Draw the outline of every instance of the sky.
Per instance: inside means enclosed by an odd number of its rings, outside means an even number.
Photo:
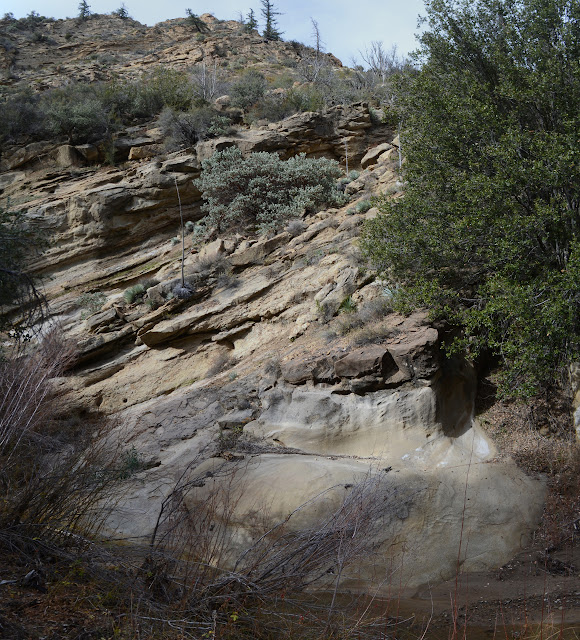
[[[395,43],[400,54],[407,54],[416,48],[415,35],[418,31],[417,24],[418,16],[425,13],[423,0],[278,0],[273,0],[274,7],[283,15],[278,16],[278,27],[283,33],[283,40],[295,40],[307,44],[313,44],[311,17],[317,21],[325,49],[350,66],[353,57],[361,62],[360,52],[370,46],[371,41],[381,41],[388,50]],[[199,15],[207,12],[222,20],[237,19],[241,11],[244,16],[253,8],[262,28],[259,0],[144,0],[123,0],[131,17],[143,23],[150,25],[172,18],[185,17],[186,7]],[[17,19],[34,11],[48,17],[61,18],[78,16],[78,0],[0,0],[0,16],[11,11]],[[93,13],[109,13],[119,8],[122,0],[87,0]]]

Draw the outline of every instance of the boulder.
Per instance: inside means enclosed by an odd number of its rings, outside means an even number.
[[[98,162],[99,158],[99,152],[96,146],[91,144],[75,145],[75,149],[82,158],[86,164],[94,164]]]
[[[385,378],[398,369],[390,353],[384,346],[378,345],[371,345],[371,346],[360,348],[352,351],[345,356],[334,363],[334,368],[335,372],[338,377],[356,378],[369,375],[378,376]]]
[[[215,99],[214,103],[216,110],[221,111],[225,111],[230,107],[231,103],[231,99],[229,95],[224,95]]]
[[[239,463],[225,463],[220,459],[211,459],[197,467],[194,475],[202,480],[187,495],[186,502],[189,513],[211,500],[220,514],[232,524],[229,533],[229,550],[232,563],[256,540],[256,505],[260,505],[260,522],[265,530],[283,522],[285,531],[317,531],[342,509],[349,515],[347,498],[355,488],[362,492],[360,501],[355,501],[351,508],[357,510],[351,516],[379,548],[371,555],[363,554],[355,559],[356,570],[346,571],[341,577],[340,589],[372,588],[386,596],[396,588],[399,594],[411,595],[420,587],[453,577],[460,566],[461,571],[485,571],[496,564],[509,561],[529,538],[541,516],[545,488],[543,482],[525,476],[516,466],[494,463],[435,468],[427,474],[413,464],[392,471],[385,460],[370,470],[364,461],[353,459],[331,459],[318,455],[311,456],[269,453],[255,456],[240,469]],[[464,443],[455,443],[457,462],[469,454]],[[228,489],[235,500],[215,500]],[[333,584],[337,574],[333,572],[328,575],[327,587]],[[125,535],[137,527],[124,527]],[[371,520],[366,520],[365,513],[373,514]]]
[[[85,364],[89,362],[103,358],[105,355],[118,350],[128,341],[134,337],[136,330],[132,325],[126,325],[119,330],[81,340],[78,344],[79,353],[75,361],[75,365]]]
[[[439,366],[439,354],[438,331],[432,327],[424,326],[404,334],[394,343],[390,342],[387,347],[392,358],[399,370],[406,373],[412,378],[428,378],[436,372]]]
[[[159,154],[159,149],[158,145],[151,144],[149,145],[131,147],[129,151],[128,160],[139,160],[154,157]]]
[[[218,418],[217,423],[223,428],[233,428],[244,424],[248,422],[251,418],[253,413],[252,409],[239,409],[228,413],[222,417]]]
[[[384,125],[373,125],[367,103],[357,103],[349,106],[339,105],[332,107],[325,112],[307,112],[295,114],[277,123],[270,124],[268,129],[240,130],[235,135],[201,142],[196,145],[196,151],[200,160],[206,159],[216,152],[235,145],[245,154],[261,151],[278,153],[283,159],[302,153],[319,156],[324,155],[344,162],[346,152],[344,140],[348,141],[349,162],[354,167],[366,153],[371,137],[370,131],[372,130],[372,140],[381,142],[390,140],[393,136],[393,131]]]
[[[74,146],[68,145],[63,145],[56,150],[55,161],[58,166],[64,168],[81,166],[83,163],[83,159]]]
[[[198,261],[217,261],[221,256],[225,255],[226,252],[224,239],[219,238],[214,241],[210,243],[203,246],[198,255]]]
[[[332,358],[322,356],[310,358],[304,357],[298,358],[285,362],[281,366],[281,372],[282,376],[288,383],[296,385],[309,381],[328,383],[336,382],[337,378],[335,374]]]
[[[268,255],[281,246],[287,243],[291,238],[291,234],[284,232],[270,239],[262,240],[253,244],[248,247],[240,246],[229,258],[231,265],[238,267],[243,267],[252,264],[260,264]]]
[[[390,143],[382,143],[370,149],[364,156],[361,160],[361,168],[364,169],[377,163],[380,156],[385,152],[393,148]]]
[[[53,142],[34,142],[22,147],[17,148],[10,152],[5,152],[0,161],[0,171],[9,171],[23,166],[35,160],[40,160],[41,157],[46,155],[51,152],[57,147]]]
[[[115,307],[98,312],[88,317],[85,322],[85,325],[88,331],[92,333],[98,333],[111,331],[114,326],[120,325],[122,321]]]
[[[0,175],[0,192],[2,192],[5,188],[25,179],[26,173],[22,171],[12,171]]]

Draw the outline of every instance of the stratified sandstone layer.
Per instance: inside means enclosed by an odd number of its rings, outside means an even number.
[[[201,143],[185,151],[165,153],[155,123],[121,132],[115,143],[122,166],[100,167],[100,148],[44,141],[9,150],[1,158],[0,190],[27,211],[32,225],[51,241],[34,266],[43,277],[53,317],[80,347],[74,374],[59,381],[68,412],[104,412],[117,420],[110,440],[138,457],[141,471],[122,482],[116,507],[108,519],[108,531],[134,541],[146,540],[155,527],[161,506],[186,471],[208,479],[189,491],[185,501],[192,510],[233,477],[238,497],[228,531],[231,559],[255,541],[257,511],[263,527],[283,520],[298,509],[289,526],[309,529],[333,512],[361,478],[378,477],[384,504],[377,553],[361,562],[343,579],[346,587],[374,584],[386,588],[392,578],[408,589],[450,578],[457,570],[480,570],[502,564],[521,548],[541,517],[544,483],[524,475],[513,463],[495,462],[495,448],[473,417],[475,375],[468,363],[442,359],[439,332],[422,313],[406,318],[385,311],[349,325],[349,312],[372,303],[387,306],[382,285],[374,281],[359,257],[356,240],[364,219],[378,214],[376,208],[359,214],[355,205],[379,194],[401,197],[393,132],[387,126],[374,124],[368,105],[362,103],[318,113],[303,113],[260,129],[239,128],[235,134]],[[286,158],[299,153],[343,160],[347,140],[350,165],[362,170],[345,188],[350,204],[304,217],[303,225],[261,238],[231,235],[194,249],[188,239],[184,269],[193,294],[189,299],[167,298],[181,275],[181,248],[170,241],[179,231],[178,186],[186,221],[201,218],[201,195],[193,183],[201,172],[201,161],[216,151],[236,144],[244,154],[268,150]],[[140,58],[131,54],[130,41],[116,51],[129,75],[160,59],[175,67],[202,59],[216,43],[193,43],[191,36],[170,24],[158,33],[175,40]],[[53,27],[63,56],[75,53],[76,74],[99,71],[83,64],[85,41],[67,45],[58,25]],[[128,304],[123,291],[139,282],[148,282],[144,300]],[[93,312],[82,301],[99,294],[102,308]],[[133,38],[150,38],[149,30],[130,23]],[[60,70],[51,67],[46,86],[59,85]],[[240,35],[252,50],[266,45]],[[35,77],[32,64],[21,81]],[[287,45],[275,55],[291,55]],[[35,57],[26,47],[18,55]]]

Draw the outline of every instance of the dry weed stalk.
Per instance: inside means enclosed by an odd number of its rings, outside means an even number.
[[[115,457],[95,435],[97,431],[102,435],[105,424],[101,421],[81,421],[59,415],[59,399],[52,379],[63,374],[74,358],[74,351],[53,331],[46,335],[35,352],[0,363],[0,544],[21,550],[42,544],[54,545],[55,549],[80,540],[77,534],[86,534],[97,529],[104,516],[102,505],[97,506],[107,488],[113,485],[116,479],[113,469]]]
[[[34,436],[37,426],[45,419],[53,394],[49,380],[62,374],[73,358],[73,352],[70,346],[58,341],[52,332],[45,337],[36,353],[29,355],[22,355],[16,359],[0,362],[0,454],[4,459],[4,465],[10,464],[12,458],[23,440]]]
[[[262,523],[257,523],[253,541],[236,559],[232,557],[232,531],[239,524],[236,512],[244,490],[244,466],[223,463],[207,475],[186,471],[177,482],[171,494],[163,503],[144,567],[148,591],[156,598],[170,604],[171,613],[166,611],[167,620],[187,620],[184,629],[206,632],[221,629],[222,637],[240,637],[250,632],[255,637],[265,637],[286,627],[294,634],[297,611],[306,610],[300,596],[305,590],[322,589],[327,593],[326,603],[311,620],[319,629],[321,636],[332,637],[344,623],[344,612],[337,607],[337,597],[348,568],[362,561],[368,562],[377,548],[380,530],[401,500],[385,474],[369,475],[353,485],[347,485],[345,496],[338,508],[310,528],[292,527],[297,514],[318,504],[338,490],[345,490],[344,485],[332,487],[299,506],[282,521],[270,526],[263,526],[269,519],[266,513]],[[365,637],[365,625],[357,615],[351,637]],[[212,488],[203,493],[205,499],[197,500],[191,491],[211,482]]]

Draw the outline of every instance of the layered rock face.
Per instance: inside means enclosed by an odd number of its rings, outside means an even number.
[[[225,489],[240,492],[229,529],[229,548],[233,559],[256,540],[256,511],[260,513],[263,527],[281,521],[298,509],[290,525],[310,529],[335,510],[361,479],[378,477],[387,497],[375,556],[358,562],[342,579],[344,588],[368,588],[369,579],[386,587],[396,577],[409,590],[450,577],[457,570],[479,570],[504,563],[523,545],[541,516],[544,492],[543,482],[525,476],[512,464],[494,462],[495,448],[473,418],[475,375],[468,364],[442,359],[438,332],[421,313],[407,318],[383,311],[365,320],[364,310],[385,301],[381,286],[361,267],[355,243],[362,221],[377,212],[358,213],[351,205],[305,218],[297,236],[287,231],[261,239],[221,238],[186,256],[185,274],[195,293],[188,300],[165,300],[164,293],[179,280],[180,251],[151,225],[148,240],[104,225],[94,237],[119,248],[103,258],[96,252],[84,254],[63,242],[50,283],[55,313],[80,346],[79,364],[74,376],[62,381],[70,411],[105,411],[119,422],[112,436],[122,449],[137,452],[143,469],[123,483],[124,494],[109,519],[108,530],[116,536],[142,541],[152,534],[163,501],[172,494],[184,473],[211,478],[187,493],[191,511]],[[355,203],[374,193],[393,190],[396,149],[386,150],[348,187]],[[190,180],[196,158],[186,154],[157,160],[157,176],[165,176],[168,199],[175,182]],[[125,286],[153,276],[160,284],[149,285],[146,298],[162,306],[150,312],[144,304],[127,305],[121,297]],[[98,290],[108,298],[103,309],[81,321],[78,294]],[[142,222],[144,238],[150,214],[136,211],[134,229]],[[149,175],[153,162],[140,163],[135,175]],[[346,299],[359,311],[341,312]],[[122,201],[108,200],[113,215]],[[186,212],[197,211],[197,204],[189,204]],[[74,239],[74,227],[65,231]]]
[[[71,376],[58,380],[67,412],[103,412],[115,420],[109,439],[119,453],[133,452],[139,470],[119,484],[119,496],[105,526],[114,537],[144,542],[153,533],[164,501],[182,487],[184,477],[196,478],[182,499],[191,513],[217,495],[236,496],[226,522],[230,563],[274,523],[287,521],[288,529],[314,529],[341,505],[361,480],[376,479],[381,527],[373,529],[375,553],[358,560],[342,577],[343,587],[388,589],[391,582],[410,590],[451,577],[458,569],[471,571],[501,565],[521,548],[541,517],[544,483],[524,475],[513,463],[496,462],[494,446],[473,417],[476,376],[468,363],[442,358],[439,332],[422,313],[405,318],[388,309],[388,292],[371,277],[355,242],[364,219],[378,214],[367,202],[372,195],[401,196],[396,142],[389,127],[373,124],[368,104],[294,116],[276,124],[201,143],[186,151],[164,154],[153,126],[130,129],[116,140],[123,166],[98,167],[100,149],[41,142],[3,154],[0,181],[3,195],[27,210],[32,224],[52,241],[34,265],[43,279],[53,318],[78,345],[78,362]],[[179,231],[178,188],[186,221],[201,218],[201,195],[194,184],[203,160],[215,151],[237,144],[244,154],[269,150],[285,158],[300,153],[344,160],[346,141],[350,160],[362,173],[344,187],[350,204],[305,217],[299,225],[259,239],[235,234],[194,249],[188,237],[184,267],[190,298],[170,297],[181,273],[181,248],[170,241]],[[174,27],[175,40],[155,53],[176,63],[194,54],[190,35],[180,40]],[[129,304],[123,293],[135,283],[144,283],[146,295]],[[224,502],[216,507],[215,519],[225,521]]]
[[[162,501],[174,490],[178,474],[191,466],[191,473],[202,480],[203,487],[190,490],[187,499],[191,511],[229,490],[236,494],[229,544],[233,559],[241,554],[260,536],[256,531],[256,512],[270,527],[285,520],[296,511],[301,513],[288,526],[312,530],[332,514],[358,482],[377,476],[386,495],[378,551],[370,558],[360,558],[342,578],[344,588],[366,588],[400,579],[406,591],[450,578],[457,571],[483,570],[507,561],[524,543],[542,513],[544,490],[542,483],[524,475],[514,464],[494,463],[495,447],[472,418],[475,376],[468,364],[440,365],[436,362],[437,339],[421,317],[398,321],[403,337],[395,343],[352,350],[345,347],[312,360],[311,351],[281,363],[281,374],[267,362],[263,372],[252,372],[230,381],[240,364],[218,380],[195,383],[156,400],[140,403],[124,412],[123,437],[145,455],[152,469],[140,473],[109,525],[116,533],[133,538],[150,534]],[[272,331],[268,340],[283,341],[284,334]],[[228,449],[212,448],[215,439],[228,445]],[[428,366],[408,366],[413,360],[427,362]],[[392,355],[401,356],[398,368]]]

